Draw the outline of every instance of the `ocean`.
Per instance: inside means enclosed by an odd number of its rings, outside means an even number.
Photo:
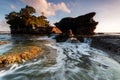
[[[120,80],[120,65],[118,62],[111,58],[109,54],[99,49],[98,49],[91,47],[91,39],[84,38],[84,42],[71,43],[71,41],[69,40],[64,41],[66,42],[56,42],[56,40],[52,37],[35,35],[19,34],[13,35],[8,33],[6,34],[0,34],[0,41],[5,41],[8,43],[6,44],[0,45],[0,55],[1,55],[10,50],[14,47],[16,46],[23,47],[29,44],[30,45],[36,45],[42,47],[44,47],[44,49],[49,51],[45,52],[43,56],[39,58],[34,58],[34,59],[27,62],[27,61],[22,62],[24,63],[19,64],[17,63],[11,64],[11,65],[7,70],[6,68],[0,69],[0,80]],[[114,34],[117,35],[119,34]],[[98,36],[100,35],[95,35]]]

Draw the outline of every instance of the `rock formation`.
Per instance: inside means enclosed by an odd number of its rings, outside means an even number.
[[[15,63],[22,63],[24,59],[26,61],[27,61],[32,59],[38,55],[42,55],[43,51],[42,49],[36,46],[27,46],[23,47],[16,47],[7,52],[0,56],[0,68],[4,67],[9,64],[17,62]]]
[[[0,41],[0,45],[3,45],[9,43],[8,41]]]
[[[7,14],[5,18],[6,18],[7,22],[10,26],[9,25],[12,34],[42,34],[42,35],[46,34],[50,34],[53,27],[50,26],[49,21],[48,22],[46,18],[43,13],[41,16],[36,16],[32,14],[36,12],[36,10],[32,7],[27,5],[25,8],[20,8],[22,9],[18,12],[13,12],[15,11],[8,13],[10,14]]]
[[[62,32],[63,33],[57,36],[56,35],[56,39],[55,37],[56,41],[60,42],[64,42],[65,41],[69,38],[73,37],[78,39],[79,41],[83,41],[84,39],[82,38],[90,36],[96,33],[94,31],[96,28],[96,24],[97,26],[98,22],[94,21],[93,17],[94,17],[96,13],[94,12],[92,12],[81,16],[79,16],[75,18],[70,17],[64,18],[59,22],[55,23],[56,27],[58,27]]]
[[[68,30],[72,30],[73,34],[74,34],[77,35],[75,34],[80,35],[93,35],[94,33],[95,28],[96,30],[96,25],[99,23],[95,21],[94,22],[93,17],[94,17],[96,13],[94,12],[92,12],[81,16],[79,16],[75,18],[70,17],[64,18],[59,22],[55,23],[56,26],[64,33],[68,32]]]

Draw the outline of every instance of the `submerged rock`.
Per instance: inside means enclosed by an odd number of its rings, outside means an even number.
[[[24,47],[16,47],[12,49],[0,56],[0,67],[5,67],[7,65],[13,63],[17,63],[15,62],[19,63],[22,63],[24,59],[26,61],[27,61],[32,59],[38,55],[42,55],[43,51],[42,49],[36,46],[26,46]]]

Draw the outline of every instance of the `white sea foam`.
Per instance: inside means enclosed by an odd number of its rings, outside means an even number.
[[[8,70],[4,70],[0,71],[0,80],[16,80],[16,79],[20,80],[24,78],[24,80],[61,80],[120,80],[120,68],[119,70],[120,64],[118,63],[112,59],[104,52],[100,50],[95,49],[91,47],[90,48],[89,42],[90,44],[89,40],[87,40],[83,43],[79,42],[80,43],[71,43],[67,42],[61,43],[56,43],[52,42],[48,44],[45,44],[46,46],[51,47],[57,50],[56,56],[57,54],[57,56],[54,61],[57,63],[50,65],[52,66],[46,66],[50,64],[49,63],[47,64],[44,63],[47,59],[46,55],[43,59],[41,59],[31,62],[26,63],[21,65],[15,64]],[[13,77],[10,77],[11,76]]]

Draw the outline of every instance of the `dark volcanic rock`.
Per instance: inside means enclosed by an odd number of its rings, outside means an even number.
[[[70,17],[64,18],[59,22],[55,23],[56,27],[57,27],[64,33],[68,32],[68,30],[72,30],[73,34],[84,35],[93,35],[94,33],[95,28],[96,30],[96,25],[99,23],[95,21],[94,22],[93,17],[94,17],[96,13],[94,12],[92,12],[81,16],[79,16],[75,18]]]
[[[120,55],[120,36],[108,35],[104,35],[102,36],[98,36],[92,37],[92,42],[91,46],[97,48],[104,50],[108,52],[113,53],[117,55]]]

